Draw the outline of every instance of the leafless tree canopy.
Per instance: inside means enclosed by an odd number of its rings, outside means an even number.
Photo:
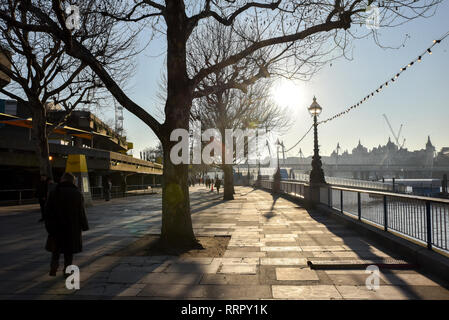
[[[86,63],[67,54],[67,43],[49,33],[42,32],[37,28],[20,28],[24,25],[37,25],[41,22],[38,17],[31,12],[23,9],[29,1],[16,1],[4,1],[0,6],[2,14],[8,15],[8,19],[0,19],[0,42],[4,44],[5,49],[10,51],[11,71],[0,65],[1,70],[9,75],[14,82],[0,91],[4,94],[19,101],[28,101],[42,106],[48,102],[63,105],[69,112],[81,104],[98,105],[108,99],[107,91],[97,75],[90,69]],[[114,75],[117,82],[121,83],[129,76],[133,69],[133,62],[130,58],[135,54],[133,43],[137,32],[121,31],[116,28],[115,20],[99,15],[89,14],[89,19],[83,19],[84,10],[89,10],[87,3],[80,7],[80,28],[73,32],[86,49],[90,51],[97,61],[106,67],[109,73]],[[50,1],[32,1],[33,5],[45,12],[50,12],[52,8]]]
[[[272,73],[291,77],[312,74],[325,60],[342,53],[353,38],[363,36],[355,33],[359,24],[365,22],[365,9],[372,0],[277,0],[123,0],[87,0],[79,3],[86,32],[72,32],[65,25],[67,17],[64,8],[71,2],[64,0],[42,1],[34,0],[14,1],[10,0],[0,5],[0,19],[14,26],[25,30],[43,32],[62,41],[68,54],[86,64],[97,75],[119,103],[147,124],[162,141],[164,152],[164,173],[161,238],[164,242],[195,243],[190,214],[189,192],[187,186],[188,170],[187,165],[170,163],[169,152],[174,143],[169,138],[172,131],[178,128],[188,129],[193,99],[209,95],[221,88],[207,81],[213,75],[225,70],[229,77],[225,88],[243,90],[257,80]],[[166,41],[167,92],[164,110],[165,118],[162,124],[127,95],[115,77],[110,66],[98,56],[98,45],[108,44],[103,48],[117,49],[116,40],[119,44],[128,37],[127,28],[145,27],[148,41],[155,35],[163,35]],[[441,0],[394,0],[385,2],[386,6],[381,8],[381,28],[397,25],[415,18],[431,14]],[[188,65],[188,57],[207,50],[194,44],[195,37],[206,37],[212,21],[232,30],[232,40],[236,51],[222,58],[214,59],[212,55],[201,54],[202,63],[196,65],[196,69]],[[89,46],[89,39],[104,27],[118,28],[117,38],[101,37],[93,46]],[[8,8],[9,3],[21,3],[19,12],[34,17],[27,22],[17,21]]]
[[[114,62],[124,57],[110,55],[130,45],[132,38],[130,29],[145,28],[148,40],[159,34],[170,38],[170,29],[183,31],[178,35],[188,44],[186,49],[187,57],[194,56],[201,52],[202,62],[197,68],[189,68],[188,76],[193,97],[199,97],[213,92],[216,88],[202,87],[201,82],[215,72],[228,68],[230,73],[239,74],[227,83],[227,87],[243,89],[256,80],[269,74],[291,77],[306,77],[311,75],[326,61],[344,53],[352,38],[365,35],[350,27],[365,23],[367,5],[375,3],[371,0],[332,0],[321,1],[299,0],[272,1],[268,0],[250,1],[241,0],[165,1],[144,0],[140,1],[96,0],[83,1],[79,3],[82,20],[81,29],[72,33],[64,26],[67,15],[63,9],[72,1],[36,1],[9,1],[0,6],[0,18],[16,26],[30,30],[42,31],[63,40],[69,52],[93,68],[120,103],[147,123],[158,135],[160,123],[129,99],[117,83]],[[392,27],[406,22],[411,19],[431,15],[441,0],[382,0],[380,28]],[[236,50],[234,54],[222,59],[216,59],[207,53],[207,49],[197,46],[195,38],[209,39],[211,44],[219,46],[220,42],[210,38],[211,20],[233,31],[229,34]],[[27,21],[16,20],[11,13],[11,4],[16,10],[20,2],[23,7],[18,11],[25,12],[34,18]],[[371,30],[375,36],[377,30]]]

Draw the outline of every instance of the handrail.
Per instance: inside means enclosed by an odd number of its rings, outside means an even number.
[[[342,187],[330,185],[322,185],[329,187],[329,186],[333,189],[356,192],[374,194],[390,196],[417,200],[428,201],[442,203],[449,204],[449,199],[439,198],[420,196],[414,195],[410,195],[399,193],[389,192],[385,192],[374,190],[360,189],[354,188]]]
[[[318,195],[312,196],[313,189],[307,182],[287,181],[281,181],[279,192],[306,199],[313,199],[319,203],[367,224],[370,224],[420,245],[426,245],[428,249],[449,256],[449,199],[436,198],[420,196],[408,195],[398,193],[347,187],[334,186],[330,184],[316,184]],[[260,180],[259,186],[266,189],[272,189],[276,186],[273,180]]]
[[[410,195],[399,193],[380,191],[372,189],[363,189],[351,187],[343,187],[330,184],[324,184],[319,186],[321,186],[339,190],[350,191],[364,193],[374,194],[390,196],[405,198],[426,201],[437,202],[442,203],[449,204],[449,199],[429,197],[414,195]],[[303,182],[301,181],[281,180],[281,183],[294,184],[303,184],[309,187],[309,183]],[[263,181],[274,181],[272,180],[260,180]]]
[[[10,192],[17,192],[17,198],[13,199],[0,199],[0,204],[8,204],[12,203],[21,205],[24,202],[30,203],[30,201],[37,201],[35,194],[36,189],[6,189],[4,190],[0,189],[0,194]],[[151,191],[154,191],[162,186],[159,184],[146,184],[144,185],[126,185],[126,188],[123,192],[122,186],[118,185],[113,185],[111,189],[111,193],[115,196],[122,194],[125,197],[127,192],[138,191],[145,191],[150,190],[148,187],[151,187]],[[104,196],[103,190],[103,186],[91,186],[90,189],[92,197],[96,199]],[[23,197],[23,193],[31,193],[31,196]],[[130,188],[136,188],[131,190]]]

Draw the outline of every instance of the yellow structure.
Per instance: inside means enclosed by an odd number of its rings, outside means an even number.
[[[87,168],[87,164],[86,160],[85,155],[77,154],[78,155],[70,154],[72,155],[68,155],[66,166],[66,172],[75,173],[88,172]]]
[[[84,197],[86,207],[92,205],[92,199],[90,189],[88,173],[87,164],[85,155],[79,154],[70,154],[67,159],[66,166],[66,172],[72,173],[77,179],[77,184],[79,189],[82,193]]]

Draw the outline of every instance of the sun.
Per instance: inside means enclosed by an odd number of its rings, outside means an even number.
[[[270,91],[271,96],[275,103],[276,103],[282,108],[286,108],[292,111],[297,110],[302,107],[304,107],[304,95],[305,91],[303,87],[299,84],[292,80],[282,79],[275,82],[272,87]]]

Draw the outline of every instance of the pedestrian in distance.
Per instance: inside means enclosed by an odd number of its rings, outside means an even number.
[[[221,186],[221,179],[217,178],[215,182],[215,187],[217,191],[217,194],[219,194],[219,190]]]
[[[106,178],[104,182],[103,189],[104,187],[104,195],[105,201],[109,201],[111,198],[111,194],[112,184],[111,180],[109,176],[106,176]]]
[[[89,228],[84,206],[84,198],[75,183],[75,177],[70,173],[65,172],[60,182],[49,194],[48,200],[45,207],[45,224],[48,235],[45,248],[52,254],[51,259],[49,276],[55,276],[59,266],[59,259],[61,252],[64,256],[64,268],[63,272],[66,277],[66,268],[73,263],[73,255],[82,251],[82,231],[87,231]]]

